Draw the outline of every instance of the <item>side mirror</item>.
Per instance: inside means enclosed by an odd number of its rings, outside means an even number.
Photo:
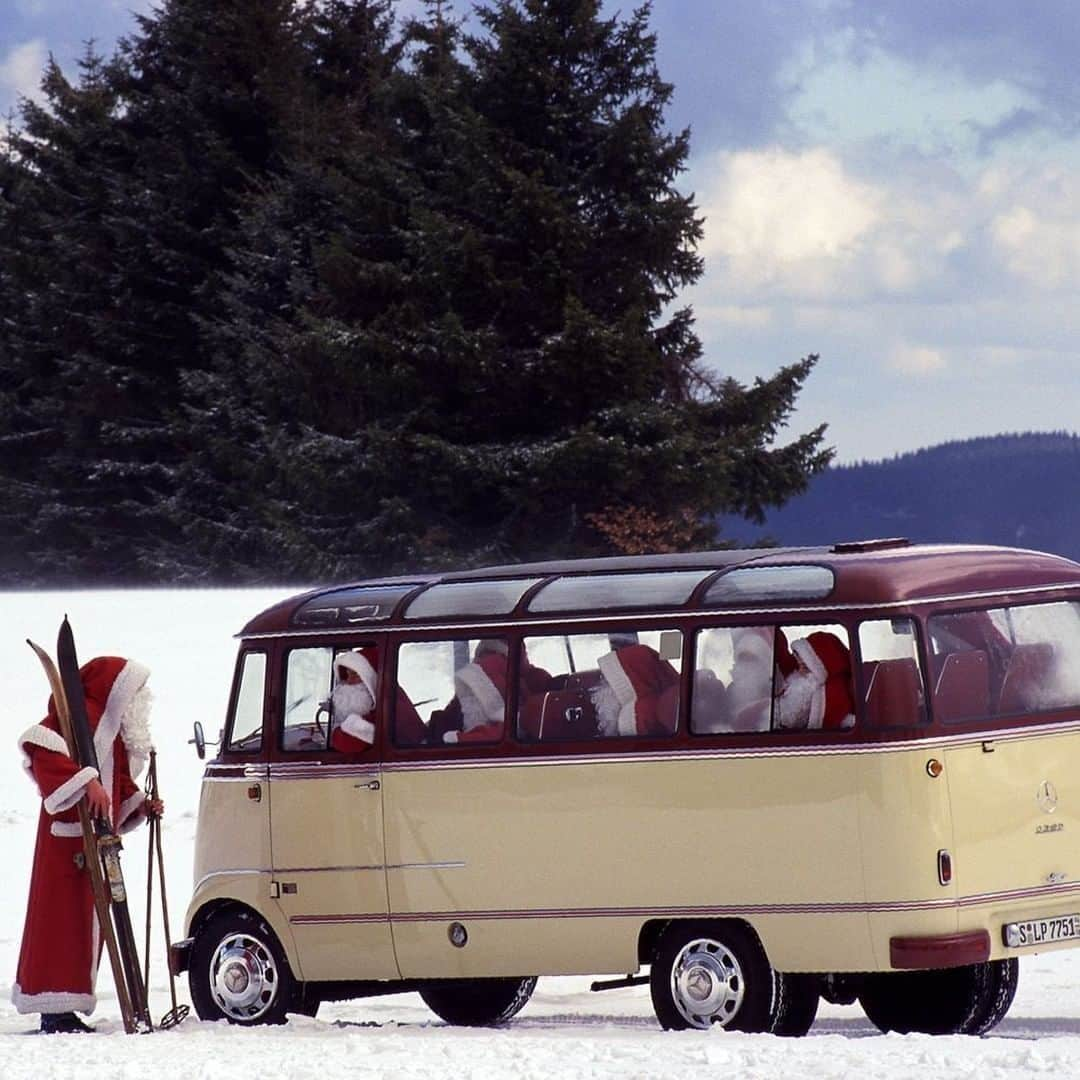
[[[194,738],[188,742],[195,745],[197,755],[200,760],[205,760],[205,755],[206,743],[203,728],[201,722],[195,721],[193,727]]]

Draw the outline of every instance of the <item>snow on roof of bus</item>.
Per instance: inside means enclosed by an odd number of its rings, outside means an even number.
[[[1061,556],[1013,548],[960,544],[914,544],[892,539],[851,541],[830,546],[726,549],[716,551],[556,560],[495,566],[462,571],[375,578],[307,590],[279,603],[254,617],[237,635],[241,637],[301,630],[294,618],[304,605],[310,610],[348,603],[353,611],[364,597],[379,593],[386,598],[376,614],[361,612],[357,619],[342,618],[341,624],[397,621],[408,598],[427,585],[512,578],[553,578],[561,576],[697,569],[722,571],[752,565],[761,567],[806,564],[831,567],[836,571],[836,586],[828,602],[872,606],[877,604],[964,593],[1080,583],[1080,565]]]

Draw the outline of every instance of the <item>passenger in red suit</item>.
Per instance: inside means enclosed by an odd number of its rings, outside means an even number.
[[[598,735],[603,736],[666,735],[675,732],[678,709],[679,674],[670,663],[649,646],[637,643],[623,644],[613,635],[614,650],[598,658],[598,667],[605,680],[592,694],[598,718]]]
[[[330,748],[345,753],[355,753],[369,750],[376,740],[376,708],[378,701],[377,650],[373,645],[339,654],[335,661],[336,681],[331,698],[335,723],[330,738]],[[422,721],[406,694],[399,687],[396,693],[395,740],[398,745],[414,746],[424,743],[426,733]]]
[[[150,691],[146,684],[150,672],[136,661],[115,657],[97,657],[81,667],[80,673],[99,770],[81,766],[69,755],[51,697],[46,718],[23,733],[19,740],[26,768],[38,786],[42,800],[26,918],[12,1000],[19,1013],[41,1013],[41,1030],[48,1033],[91,1031],[75,1014],[90,1014],[96,1005],[95,986],[102,941],[94,904],[89,874],[83,865],[83,842],[76,804],[85,797],[92,816],[106,818],[119,833],[127,832],[152,814],[161,814],[161,802],[148,800],[136,783],[151,750],[149,729]]]
[[[784,729],[809,729],[832,730],[850,728],[855,722],[849,649],[834,633],[818,631],[792,643],[791,648],[799,667],[788,676],[775,704],[775,726]]]

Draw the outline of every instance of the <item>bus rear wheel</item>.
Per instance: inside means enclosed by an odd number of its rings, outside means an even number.
[[[883,1032],[983,1035],[1004,1018],[1012,1002],[1018,982],[1018,962],[1013,958],[941,970],[879,974],[869,976],[859,995],[859,1001],[870,1020]]]
[[[768,1031],[773,1023],[774,975],[760,943],[751,929],[734,921],[696,921],[672,922],[660,937],[651,966],[650,985],[653,1007],[663,1028],[678,1030],[690,1028],[707,1029],[715,1024],[728,1029],[749,1032]]]
[[[427,986],[420,990],[420,996],[428,1007],[446,1023],[459,1026],[495,1026],[506,1022],[519,1012],[530,999],[537,983],[536,977],[506,978],[452,980]]]

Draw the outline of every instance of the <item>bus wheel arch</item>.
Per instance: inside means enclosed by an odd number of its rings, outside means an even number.
[[[223,901],[210,904],[200,910],[190,926],[193,939],[189,972],[189,991],[197,1013],[202,1020],[224,1020],[243,1026],[283,1023],[288,1011],[314,1015],[319,1003],[305,992],[304,984],[294,978],[282,945],[266,920],[252,909],[238,902]]]
[[[750,1032],[769,1032],[775,1019],[776,979],[758,935],[748,923],[731,919],[706,920],[671,920],[657,940],[650,971],[650,988],[654,1010],[661,1025],[666,1029],[708,1028],[716,1024],[729,1029]]]

